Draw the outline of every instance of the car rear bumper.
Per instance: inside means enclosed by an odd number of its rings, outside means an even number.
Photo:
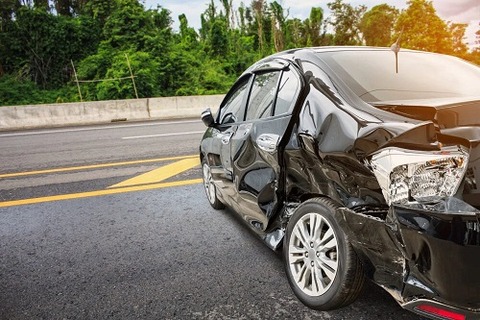
[[[415,299],[424,299],[432,305],[444,305],[453,310],[461,310],[462,314],[472,316],[476,319],[480,319],[480,297],[478,293],[480,286],[480,215],[474,213],[460,214],[438,213],[395,207],[394,210],[399,228],[400,237],[406,260],[404,286],[402,294],[404,301],[421,301]],[[412,302],[413,307],[407,303],[407,307],[418,313],[418,305]]]

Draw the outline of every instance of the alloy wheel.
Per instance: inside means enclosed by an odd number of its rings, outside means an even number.
[[[288,261],[290,270],[296,284],[301,291],[309,296],[319,296],[327,292],[336,277],[338,269],[338,246],[337,237],[331,225],[322,215],[313,212],[306,214],[294,225],[288,246]]]
[[[212,177],[209,166],[205,163],[203,165],[203,178],[205,191],[208,199],[211,204],[215,203],[216,199],[216,194],[215,187],[213,184]]]

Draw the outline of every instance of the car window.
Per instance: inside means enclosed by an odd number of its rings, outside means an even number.
[[[480,67],[466,62],[454,57],[424,52],[401,51],[398,56],[398,74],[396,70],[395,55],[390,51],[371,50],[373,51],[350,51],[323,53],[318,54],[347,85],[358,97],[367,102],[416,99],[444,98],[466,96],[478,96],[480,79]]]
[[[261,119],[272,115],[273,105],[280,75],[280,71],[274,71],[276,72],[271,72],[259,74],[256,75],[254,81],[250,95],[247,111],[246,120]]]
[[[231,93],[228,99],[224,104],[220,110],[219,123],[222,124],[239,122],[243,121],[244,117],[244,106],[243,104],[245,96],[247,92],[249,82],[249,78],[247,78],[237,85],[237,89]]]
[[[297,98],[299,92],[300,86],[300,81],[291,69],[283,73],[280,82],[279,90],[277,96],[277,100],[275,106],[274,115],[278,115],[289,112],[293,107]]]

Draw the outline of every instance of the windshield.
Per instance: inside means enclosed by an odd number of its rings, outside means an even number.
[[[480,68],[455,57],[423,52],[400,51],[398,55],[398,64],[399,70],[396,74],[395,53],[389,50],[352,50],[348,51],[322,52],[318,54],[358,97],[367,102],[373,102],[395,100],[442,98],[469,96],[480,96]]]

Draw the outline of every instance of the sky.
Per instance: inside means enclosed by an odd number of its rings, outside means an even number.
[[[473,42],[475,38],[475,32],[479,29],[480,17],[480,0],[433,0],[433,5],[436,10],[439,17],[446,21],[451,21],[455,23],[465,23],[469,24],[466,34],[469,45],[473,47]],[[197,29],[200,27],[200,15],[206,10],[210,0],[190,0],[186,1],[178,0],[141,0],[147,9],[155,9],[158,5],[171,11],[171,16],[174,21],[173,29],[178,29],[178,16],[184,12],[189,22],[189,25]],[[332,0],[276,0],[285,9],[289,9],[289,18],[298,18],[302,20],[308,18],[311,7],[322,7],[327,16],[329,12],[326,4]],[[369,8],[387,2],[380,0],[344,0],[344,2],[353,5],[351,6],[365,5]],[[402,9],[406,8],[406,0],[394,0],[387,3],[397,8]],[[242,1],[248,6],[252,0],[233,0],[233,5],[235,9],[239,7]],[[219,9],[223,9],[220,0],[214,0]]]

